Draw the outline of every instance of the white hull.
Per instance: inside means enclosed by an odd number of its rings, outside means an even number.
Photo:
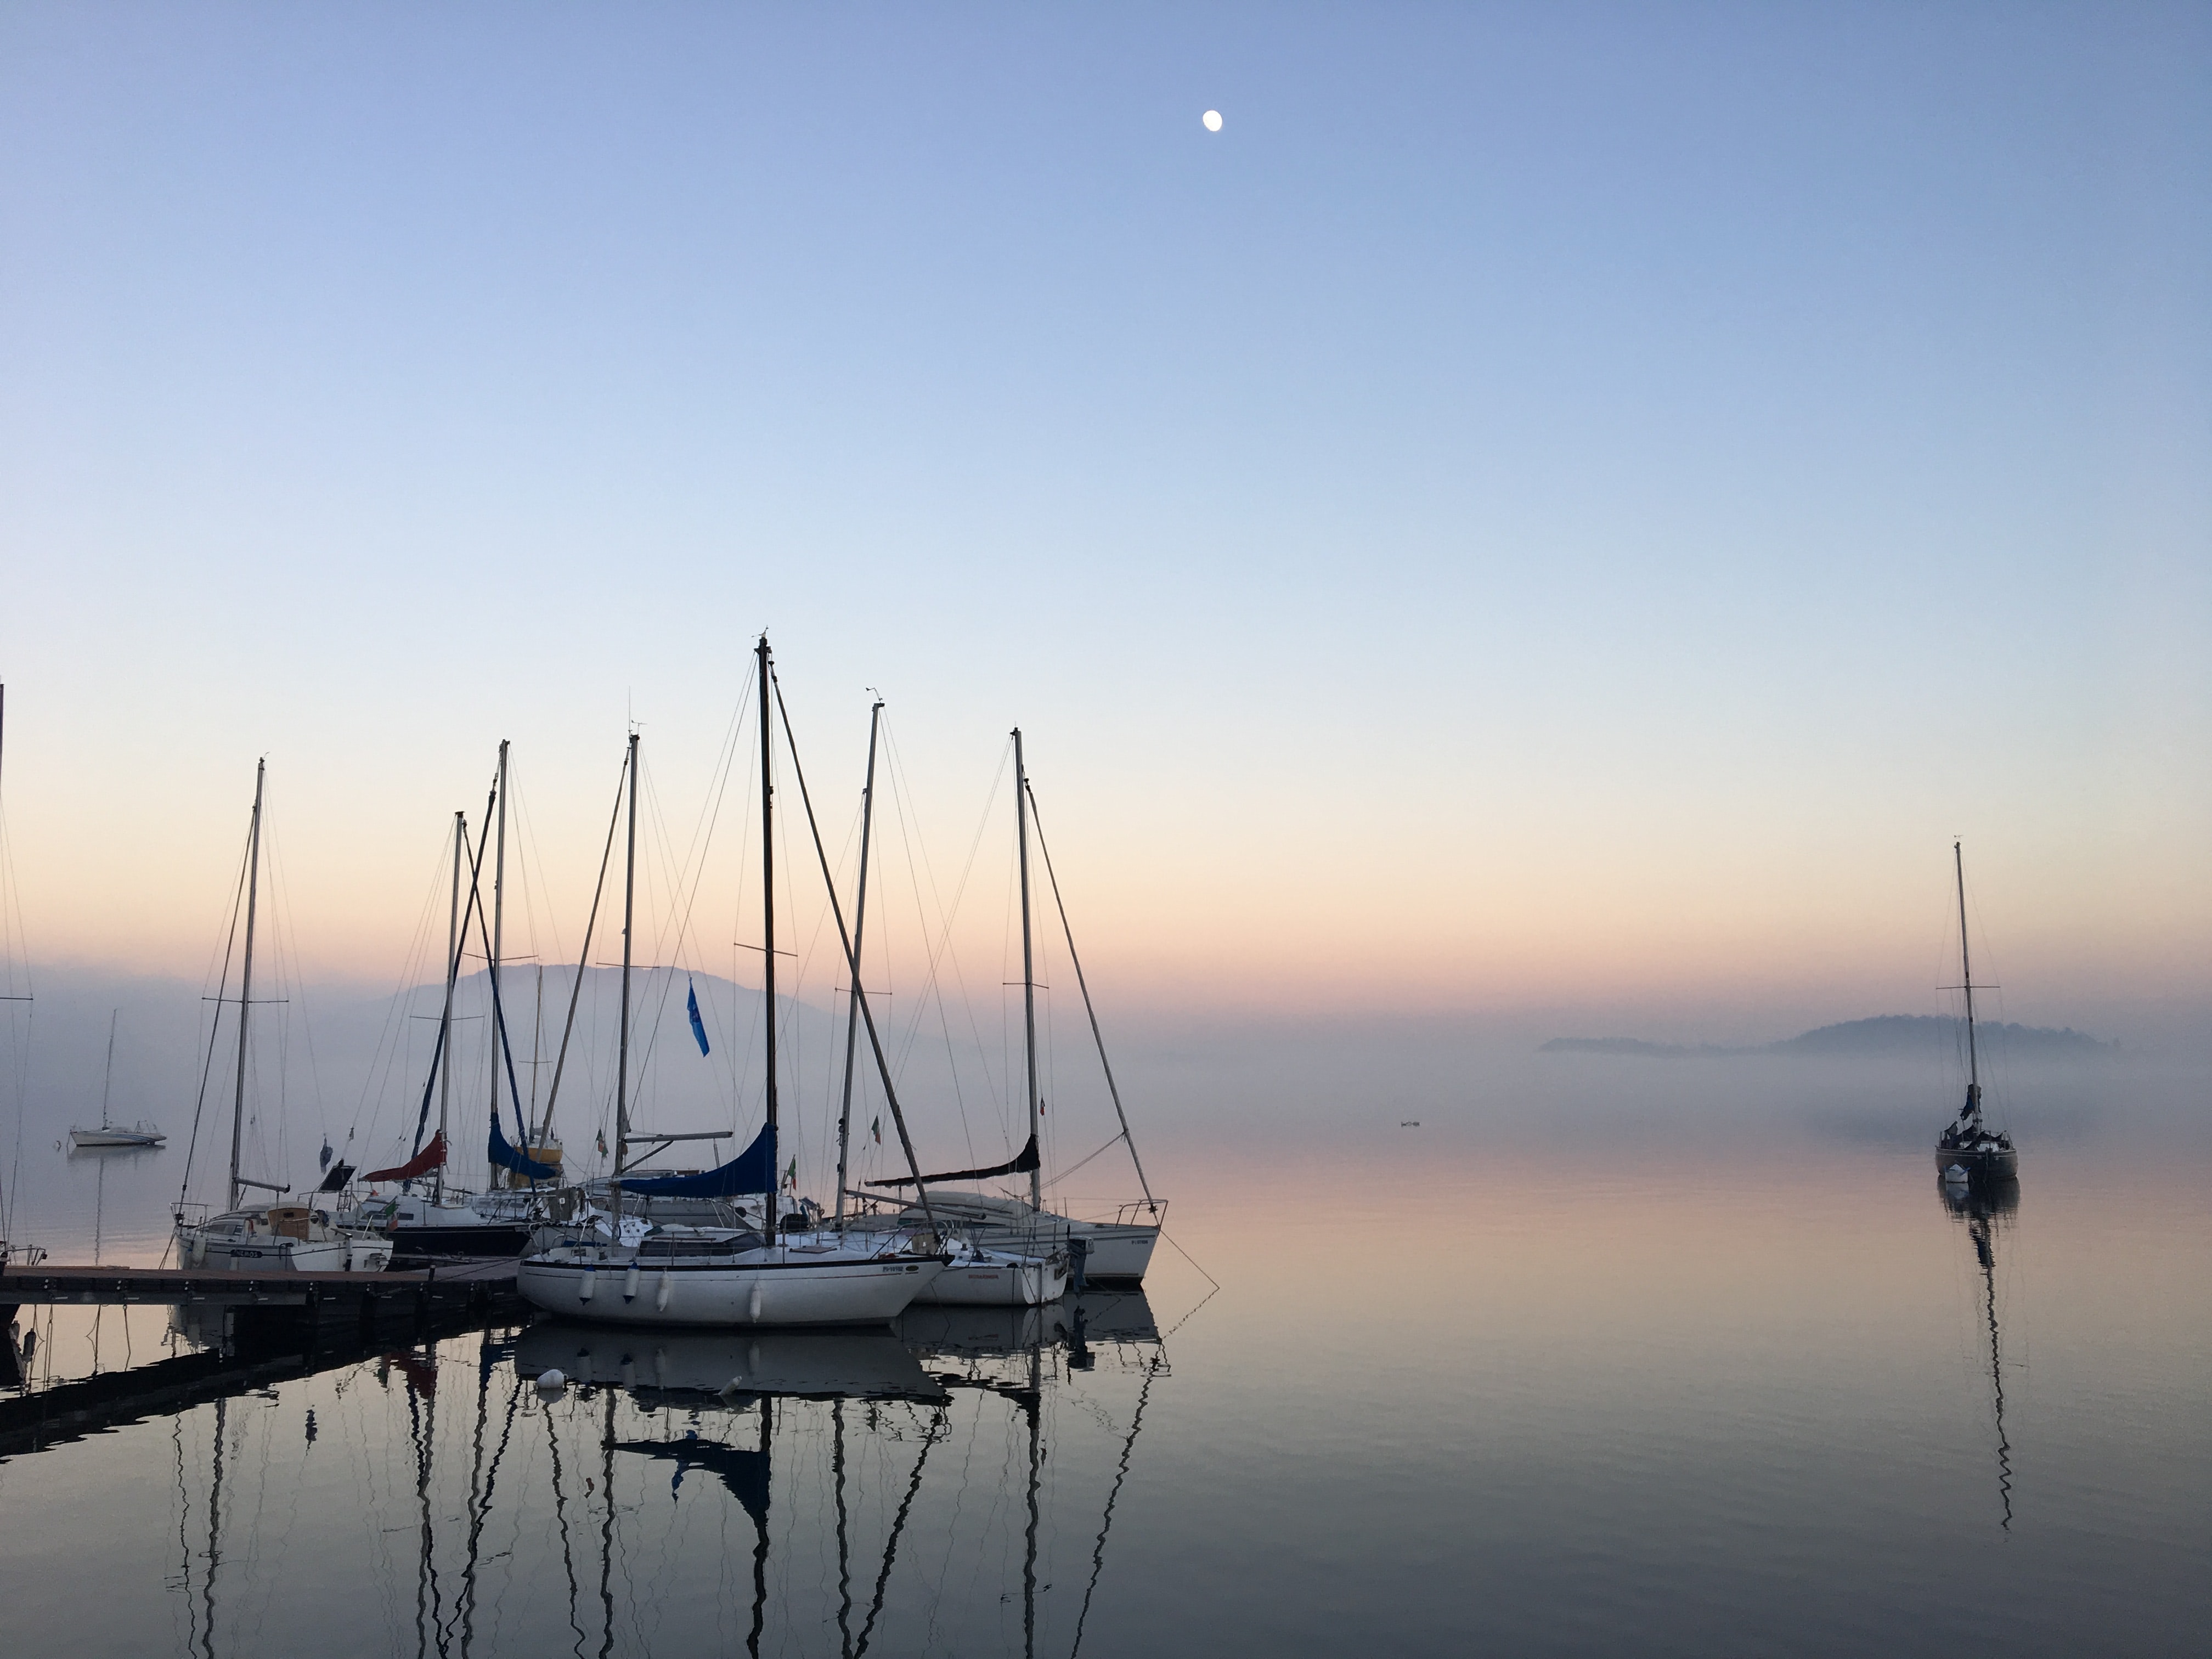
[[[744,1264],[637,1263],[627,1251],[606,1260],[562,1260],[568,1251],[525,1258],[517,1267],[517,1290],[527,1301],[550,1312],[596,1322],[638,1326],[734,1328],[889,1324],[939,1273],[942,1259],[896,1256],[811,1261],[791,1249],[779,1249]]]
[[[1060,1301],[1066,1292],[1069,1277],[1066,1257],[1058,1255],[1043,1259],[1006,1255],[994,1252],[978,1252],[957,1257],[914,1299],[917,1304],[951,1306],[1029,1307]]]
[[[969,1236],[986,1249],[1030,1254],[1065,1253],[1078,1240],[1088,1247],[1084,1272],[1086,1279],[1141,1280],[1146,1274],[1159,1232],[1158,1226],[1071,1221],[1047,1213],[1034,1221],[1000,1227],[969,1227]]]
[[[296,1206],[276,1211],[281,1224],[272,1224],[270,1206],[228,1212],[197,1223],[179,1219],[175,1233],[179,1266],[186,1269],[251,1273],[317,1272],[380,1273],[388,1269],[393,1252],[390,1241],[376,1235],[331,1227],[324,1215]]]
[[[185,1236],[195,1230],[179,1230],[179,1258],[187,1269],[264,1273],[275,1272],[384,1272],[389,1267],[392,1250],[387,1241],[350,1238],[310,1242],[265,1236],[239,1239],[209,1239],[196,1244]]]
[[[161,1146],[167,1139],[166,1134],[157,1130],[134,1130],[108,1127],[95,1129],[72,1128],[69,1133],[72,1146],[78,1149],[115,1148],[149,1148]]]

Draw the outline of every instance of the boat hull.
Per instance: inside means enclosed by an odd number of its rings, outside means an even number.
[[[1059,1301],[1066,1293],[1070,1278],[1065,1257],[1042,1258],[987,1255],[954,1259],[915,1297],[915,1304],[947,1306],[1029,1307]]]
[[[533,1304],[557,1315],[600,1322],[641,1327],[763,1328],[889,1324],[942,1270],[942,1259],[869,1259],[829,1262],[786,1260],[741,1265],[703,1264],[566,1261],[526,1256],[517,1267],[517,1291]]]
[[[1071,1221],[1047,1215],[1034,1222],[1000,1226],[969,1226],[969,1237],[984,1249],[1021,1255],[1041,1255],[1067,1252],[1075,1243],[1085,1246],[1084,1280],[1138,1283],[1145,1277],[1160,1230],[1157,1225]]]
[[[265,1273],[274,1272],[384,1272],[390,1267],[391,1248],[385,1241],[352,1237],[313,1242],[263,1236],[240,1239],[211,1238],[196,1243],[179,1231],[180,1258],[192,1269]]]
[[[1934,1156],[1939,1170],[1955,1165],[1964,1168],[1972,1180],[2000,1180],[2016,1177],[2018,1157],[2015,1149],[2007,1148],[1978,1151],[1954,1148],[1947,1150],[1938,1146]]]
[[[166,1143],[166,1135],[157,1132],[141,1133],[118,1129],[91,1129],[72,1128],[69,1136],[75,1149],[144,1149],[158,1147]]]
[[[389,1231],[386,1235],[399,1257],[508,1257],[520,1255],[528,1246],[536,1229],[531,1225],[492,1224],[482,1225],[402,1227]]]

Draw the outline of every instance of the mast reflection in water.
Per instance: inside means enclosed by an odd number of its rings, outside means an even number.
[[[1968,1183],[1938,1180],[1938,1186],[1948,1213],[1963,1225],[1972,1243],[1976,1259],[1982,1323],[1986,1337],[1996,1433],[2002,1528],[2008,1532],[2013,1522],[2011,1449],[2006,1427],[2002,1349],[1997,1304],[1996,1250],[1999,1236],[2019,1210],[2019,1181],[2009,1177],[1989,1177]]]
[[[1033,1310],[920,1310],[897,1329],[734,1334],[628,1330],[551,1323],[340,1357],[340,1364],[271,1386],[266,1360],[214,1352],[190,1358],[260,1382],[167,1407],[177,1515],[172,1589],[184,1646],[210,1656],[252,1644],[252,1632],[312,1616],[367,1638],[375,1650],[445,1656],[522,1650],[587,1656],[714,1649],[836,1655],[1079,1652],[1085,1620],[1112,1589],[1112,1515],[1135,1472],[1145,1409],[1166,1370],[1160,1337],[1143,1297],[1130,1293]],[[537,1385],[553,1369],[565,1375],[558,1390]]]

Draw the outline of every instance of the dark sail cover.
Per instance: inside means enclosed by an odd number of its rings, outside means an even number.
[[[775,1191],[776,1185],[776,1152],[774,1129],[765,1125],[753,1143],[733,1160],[720,1167],[694,1175],[622,1179],[622,1189],[627,1193],[650,1196],[725,1197]]]
[[[316,1190],[324,1193],[336,1193],[343,1190],[354,1174],[354,1165],[342,1160],[331,1167]]]
[[[443,1132],[440,1131],[417,1154],[403,1164],[368,1173],[361,1178],[366,1182],[408,1180],[424,1175],[443,1165],[446,1160],[447,1150]]]
[[[510,1145],[504,1137],[498,1112],[495,1108],[491,1118],[488,1146],[488,1158],[493,1167],[504,1168],[522,1175],[533,1181],[559,1179],[560,1171],[557,1167],[532,1159],[526,1152]]]
[[[993,1167],[927,1175],[916,1179],[911,1176],[872,1181],[864,1183],[869,1187],[892,1188],[919,1184],[934,1184],[957,1181],[984,1179],[1009,1174],[1026,1174],[1040,1169],[1040,1158],[1036,1137],[1033,1134],[1019,1154],[1009,1162]]]

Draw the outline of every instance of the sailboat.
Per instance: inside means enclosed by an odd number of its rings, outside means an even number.
[[[71,1127],[69,1135],[74,1149],[123,1148],[142,1149],[161,1146],[167,1137],[159,1127],[143,1120],[129,1127],[111,1122],[109,1108],[118,1011],[112,1011],[104,1076],[101,1117],[98,1128]]]
[[[945,1259],[931,1234],[850,1235],[659,1222],[626,1232],[622,1212],[629,1197],[731,1200],[742,1194],[762,1194],[772,1210],[781,1186],[777,1173],[778,1081],[776,1057],[772,669],[766,635],[757,644],[763,893],[764,1125],[754,1142],[733,1161],[697,1175],[627,1176],[632,1146],[667,1143],[673,1137],[634,1133],[629,1113],[632,944],[635,933],[638,733],[629,734],[624,915],[616,1096],[616,1165],[606,1224],[551,1233],[518,1267],[519,1292],[539,1308],[578,1317],[642,1326],[798,1326],[888,1323],[942,1270]],[[849,964],[853,947],[832,888],[830,899]]]
[[[204,1206],[186,1203],[180,1194],[173,1218],[179,1261],[187,1268],[257,1272],[287,1271],[380,1272],[388,1267],[392,1252],[390,1242],[369,1232],[341,1225],[327,1206],[278,1203],[291,1189],[284,1185],[244,1176],[240,1170],[250,1048],[252,978],[265,763],[258,762],[249,839],[245,940],[239,991],[237,1047],[227,1204],[223,1211],[210,1217]],[[210,1066],[218,1038],[222,996],[210,1034]],[[269,1192],[269,1201],[251,1205],[242,1202],[249,1188]],[[184,1182],[188,1189],[191,1164],[188,1154]],[[193,1140],[197,1141],[199,1112],[196,1107]]]
[[[1072,1272],[1068,1252],[1058,1249],[1033,1255],[980,1244],[957,1225],[939,1235],[950,1258],[945,1269],[915,1298],[917,1304],[969,1306],[1035,1306],[1060,1300],[1066,1292]],[[851,1111],[862,1001],[857,988],[848,1000],[848,1024],[838,1130],[837,1188],[833,1219],[837,1230],[879,1231],[912,1224],[935,1227],[928,1217],[904,1218],[894,1212],[864,1211],[848,1216]],[[860,842],[860,859],[851,945],[855,981],[864,942],[878,738],[884,702],[878,696],[872,707]]]
[[[346,1212],[355,1224],[380,1228],[404,1256],[513,1256],[520,1255],[548,1214],[532,1188],[539,1182],[558,1182],[559,1165],[540,1162],[507,1142],[501,1121],[499,1095],[502,1059],[518,1130],[527,1139],[501,990],[509,744],[501,740],[487,811],[486,834],[493,836],[493,896],[488,921],[480,890],[486,836],[480,835],[472,851],[465,813],[455,811],[447,968],[441,1021],[416,1132],[417,1144],[409,1160],[360,1176],[363,1186],[398,1185],[398,1193],[365,1195]],[[519,1176],[524,1189],[475,1194],[447,1183],[454,1048],[454,1007],[460,964],[472,921],[485,950],[493,1007],[493,1048],[487,1152],[491,1166]],[[438,1104],[438,1129],[428,1145],[420,1142],[434,1089]],[[341,1164],[325,1178],[325,1189],[340,1189],[352,1172]],[[416,1191],[416,1183],[428,1179],[428,1193]],[[465,902],[462,895],[464,866],[468,875]]]
[[[933,1214],[960,1228],[969,1243],[981,1249],[1036,1258],[1061,1255],[1072,1259],[1072,1281],[1079,1290],[1090,1280],[1141,1282],[1159,1235],[1164,1203],[1153,1198],[1136,1150],[1039,822],[1035,828],[1074,971],[1120,1127],[1116,1138],[1127,1146],[1143,1197],[1142,1204],[1123,1205],[1113,1221],[1079,1219],[1044,1207],[1040,1143],[1043,1101],[1039,1090],[1030,851],[1036,805],[1026,772],[1023,734],[1018,727],[1012,732],[1023,952],[1024,1041],[1029,1139],[1013,1159],[992,1167],[868,1182],[875,1188],[929,1188],[927,1205]],[[934,1190],[940,1183],[1008,1177],[1026,1176],[1027,1193]],[[911,1223],[919,1218],[910,1210],[903,1218]]]
[[[2003,1180],[2016,1176],[2018,1154],[2008,1133],[1990,1128],[1983,1112],[1983,1091],[1979,1083],[1972,974],[1963,878],[1963,855],[1960,842],[1954,839],[1954,866],[1960,915],[1963,993],[1965,997],[1965,1029],[1969,1077],[1965,1103],[1957,1116],[1941,1134],[1935,1152],[1939,1169],[1964,1172],[1953,1179]]]

